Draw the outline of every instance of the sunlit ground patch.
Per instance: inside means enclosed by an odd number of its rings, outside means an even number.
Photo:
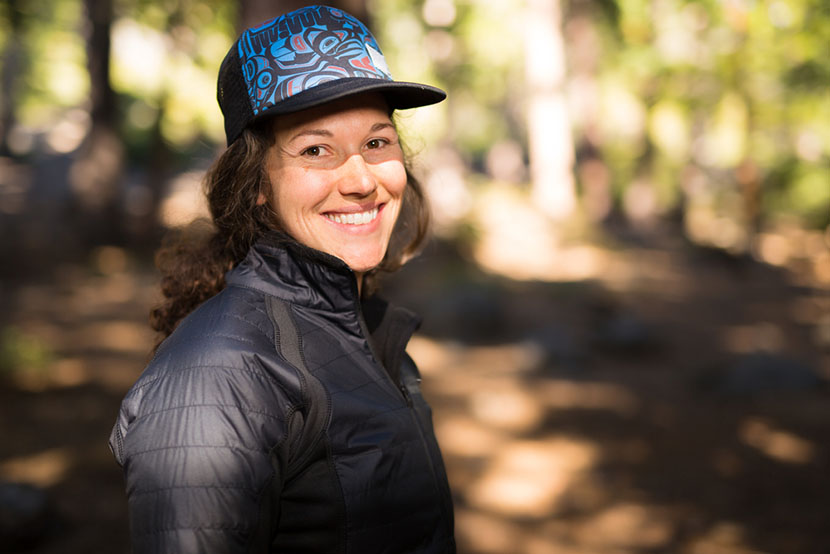
[[[0,463],[0,479],[15,482],[22,482],[44,487],[50,486],[62,481],[73,464],[74,460],[68,449],[64,448],[54,448],[36,454],[12,458]]]
[[[546,517],[556,512],[558,502],[579,474],[587,470],[596,462],[598,455],[596,447],[585,441],[567,438],[553,438],[543,441],[516,441],[505,445],[493,457],[487,469],[479,480],[471,486],[468,495],[471,505],[505,515],[527,517]]]
[[[748,418],[741,425],[738,432],[741,441],[747,445],[756,449],[766,456],[780,462],[791,464],[806,464],[812,462],[816,456],[816,449],[813,443],[790,432],[776,428],[768,422],[757,418]]]

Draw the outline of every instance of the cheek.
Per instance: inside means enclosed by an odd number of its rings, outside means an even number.
[[[404,165],[401,161],[390,161],[380,165],[379,178],[389,193],[393,196],[402,196],[407,183],[407,177]]]
[[[325,197],[324,185],[306,170],[284,170],[271,175],[272,183],[273,198],[276,204],[275,208],[282,219],[290,219],[291,215],[311,210]]]

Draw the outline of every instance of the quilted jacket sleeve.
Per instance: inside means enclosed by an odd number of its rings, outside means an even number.
[[[279,389],[257,365],[256,358],[219,359],[203,354],[186,358],[189,366],[163,360],[150,368],[125,399],[110,441],[117,459],[124,467],[129,508],[132,545],[134,554],[267,552],[279,502],[281,452],[286,427],[285,414],[291,412],[288,400],[274,395]]]

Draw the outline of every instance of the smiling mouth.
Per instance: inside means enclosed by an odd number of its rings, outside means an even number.
[[[362,212],[343,214],[336,214],[328,213],[322,214],[328,219],[336,223],[348,225],[364,225],[370,223],[376,219],[380,210],[377,207],[370,210]]]

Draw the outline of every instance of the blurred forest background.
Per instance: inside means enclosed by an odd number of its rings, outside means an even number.
[[[822,0],[344,0],[332,3],[370,22],[396,79],[434,83],[450,92],[447,102],[397,116],[417,170],[432,197],[436,237],[423,254],[386,283],[386,295],[424,314],[424,326],[409,348],[421,367],[455,496],[459,550],[464,553],[816,553],[830,550],[830,159],[830,4]],[[204,214],[199,179],[225,142],[214,87],[219,63],[241,29],[306,3],[274,0],[5,0],[0,6],[0,519],[0,552],[128,552],[126,511],[121,474],[105,444],[121,398],[143,367],[154,339],[145,319],[157,296],[152,257],[163,236]]]

